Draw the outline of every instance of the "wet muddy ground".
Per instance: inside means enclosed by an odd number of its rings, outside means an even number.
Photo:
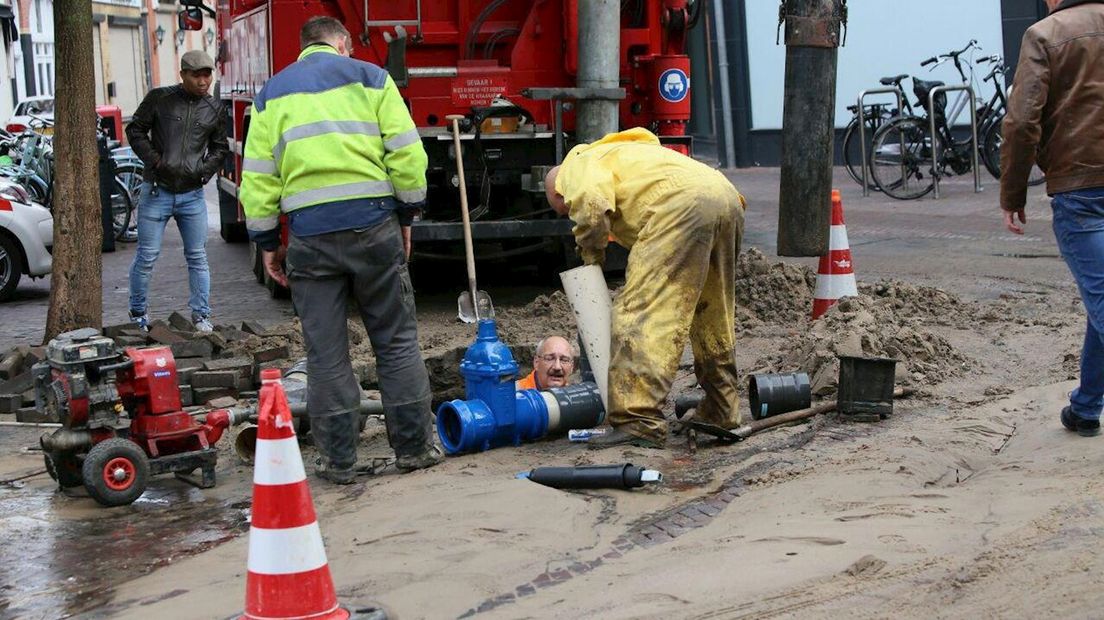
[[[903,336],[897,339],[867,339],[864,344],[930,351],[928,359],[917,359],[902,378],[924,391],[922,410],[928,414],[968,408],[1023,387],[1067,379],[1076,369],[1080,312],[1074,288],[1054,248],[1043,196],[1033,194],[1028,237],[1014,238],[1000,230],[994,186],[985,194],[974,194],[964,185],[946,184],[943,200],[902,203],[879,197],[860,199],[854,186],[844,186],[846,215],[859,281],[873,284],[884,277],[942,289],[952,295],[950,301],[928,294],[923,306],[886,316],[884,296],[868,288],[870,300],[834,317],[819,331],[802,322],[802,310],[782,306],[800,296],[803,308],[808,291],[778,294],[779,280],[798,284],[801,269],[815,266],[815,259],[789,259],[778,280],[764,271],[761,294],[744,302],[738,355],[741,370],[795,370],[794,365],[811,364],[813,373],[830,357],[856,340],[838,336],[855,324],[869,331],[888,320]],[[222,439],[217,488],[202,491],[166,476],[152,479],[148,492],[132,506],[105,510],[80,491],[61,493],[44,473],[0,486],[0,618],[161,617],[167,600],[192,600],[197,594],[191,587],[162,583],[148,591],[120,593],[124,585],[144,575],[202,556],[247,532],[250,507],[250,469],[238,463],[229,450],[233,436]],[[862,444],[870,429],[813,424],[728,450],[705,450],[688,457],[683,439],[673,438],[674,447],[655,460],[664,470],[666,484],[659,500],[614,538],[608,549],[646,548],[678,528],[647,529],[681,512],[708,514],[717,494],[784,482],[795,464],[812,459],[808,454],[786,457],[816,436],[817,458],[832,460],[832,443]],[[520,357],[536,333],[565,329],[550,286],[528,286],[504,292],[508,284],[493,276],[491,294],[503,314],[502,332],[521,335],[513,341]],[[429,362],[442,397],[456,378],[449,372],[458,361],[454,292],[431,287],[418,298],[424,338],[435,351]],[[730,175],[751,201],[744,247],[760,249],[773,266],[778,170],[748,170]],[[560,440],[455,461],[439,475],[474,476],[481,462],[491,468],[516,470],[537,462],[591,462],[591,456]],[[32,451],[42,430],[0,427],[0,481],[42,471],[41,453]],[[338,515],[363,499],[364,485],[337,493],[325,489],[321,509]],[[511,609],[491,587],[485,597],[444,615],[490,612],[511,616]],[[615,503],[589,494],[586,501],[603,504],[590,528],[616,522]],[[245,565],[238,557],[234,566],[208,567],[243,590]],[[732,469],[737,462],[770,461],[762,473]],[[541,582],[542,574],[517,574],[509,587]],[[383,449],[378,428],[362,450],[373,453]],[[379,485],[391,490],[405,479],[390,475]],[[678,390],[693,384],[685,364]],[[218,608],[229,616],[241,600]],[[283,307],[266,322],[286,320]],[[346,580],[345,592],[359,591]]]

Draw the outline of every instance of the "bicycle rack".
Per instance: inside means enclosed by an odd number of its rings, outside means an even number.
[[[940,162],[934,158],[942,155],[942,149],[937,148],[938,135],[936,125],[936,117],[934,111],[936,96],[941,93],[953,91],[966,91],[969,97],[967,101],[970,112],[972,143],[972,164],[975,186],[975,193],[980,193],[982,189],[980,181],[979,160],[979,148],[977,132],[977,122],[974,90],[969,84],[962,85],[940,86],[932,89],[929,94],[928,109],[932,142],[933,164],[933,199],[940,199],[940,176],[937,172]]]
[[[864,113],[865,108],[864,103],[864,99],[870,95],[891,93],[896,94],[898,115],[903,109],[903,98],[900,90],[896,88],[876,88],[862,91],[858,97],[859,128],[860,134],[860,147],[862,158],[862,163],[863,197],[869,196],[868,173],[868,160]]]

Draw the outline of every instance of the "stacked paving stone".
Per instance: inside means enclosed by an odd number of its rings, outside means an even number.
[[[176,362],[182,405],[232,406],[234,399],[256,398],[261,370],[269,368],[284,368],[290,365],[286,334],[268,331],[256,321],[245,321],[238,327],[218,325],[212,333],[197,332],[191,322],[180,313],[173,313],[167,321],[153,321],[147,333],[131,323],[104,327],[103,333],[121,347],[169,347]],[[30,371],[32,366],[45,358],[45,347],[19,346],[0,356],[0,414],[15,413],[19,422],[47,421],[35,410],[33,383]]]

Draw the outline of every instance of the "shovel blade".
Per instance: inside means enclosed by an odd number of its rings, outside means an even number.
[[[474,302],[469,291],[465,291],[458,297],[458,316],[460,320],[466,323],[476,323],[480,319],[493,319],[495,316],[493,305],[489,296],[485,291],[480,290],[476,292],[476,298]]]

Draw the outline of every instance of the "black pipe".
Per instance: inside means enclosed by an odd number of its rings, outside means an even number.
[[[662,474],[657,471],[643,468],[626,463],[622,465],[602,465],[571,467],[540,467],[518,474],[517,478],[524,478],[549,487],[565,489],[594,489],[603,488],[626,489],[636,488],[648,483],[657,483],[662,481]]]
[[[784,374],[763,374],[751,375],[748,380],[748,397],[752,418],[757,420],[795,410],[807,408],[811,405],[811,393],[809,377],[805,372]]]
[[[601,424],[605,419],[605,411],[596,383],[590,382],[585,382],[577,384],[552,388],[546,390],[555,400],[559,410],[559,423],[553,428],[553,421],[550,419],[549,432],[561,429],[577,429],[592,428]]]

